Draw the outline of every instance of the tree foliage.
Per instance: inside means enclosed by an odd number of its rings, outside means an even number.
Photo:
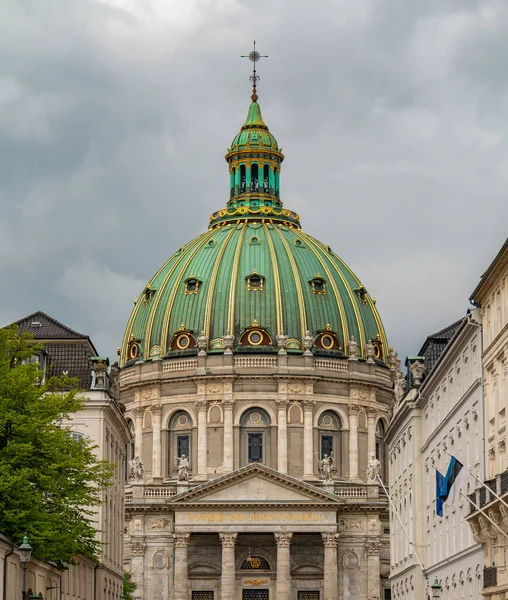
[[[15,327],[0,329],[0,532],[17,543],[26,531],[36,557],[61,564],[72,562],[73,556],[79,553],[93,559],[97,558],[100,547],[94,524],[95,508],[101,501],[101,492],[110,482],[113,471],[110,462],[99,461],[94,451],[96,447],[87,439],[76,441],[70,436],[70,430],[62,425],[62,421],[83,407],[76,381],[65,377],[45,377],[38,365],[28,362],[34,354],[42,350],[28,334],[17,335]]]
[[[134,600],[134,593],[137,588],[137,584],[132,581],[132,576],[130,572],[124,571],[123,587],[122,600]]]

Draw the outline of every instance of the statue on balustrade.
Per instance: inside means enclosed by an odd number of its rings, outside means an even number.
[[[188,458],[184,455],[181,457],[174,457],[177,462],[178,474],[178,481],[189,481],[189,463]]]
[[[324,456],[318,463],[320,472],[322,477],[325,481],[332,481],[332,476],[333,460],[334,462],[333,455],[333,451],[329,457],[326,453]]]

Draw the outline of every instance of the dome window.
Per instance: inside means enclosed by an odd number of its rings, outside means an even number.
[[[201,283],[203,283],[192,275],[184,281],[185,285],[185,295],[197,294]]]
[[[318,294],[322,295],[326,294],[326,280],[318,274],[318,275],[310,280],[309,281],[309,282],[312,287],[312,291],[314,294]]]
[[[128,344],[127,352],[127,356],[128,360],[133,360],[137,358],[141,355],[141,350],[139,342],[139,340],[136,340],[132,334]]]
[[[294,246],[299,248],[303,248],[304,246],[303,242],[299,239],[295,239],[293,243],[294,243]]]
[[[379,334],[380,333],[378,333],[372,343],[374,347],[374,357],[379,360],[384,360],[383,355],[383,351],[381,338]]]
[[[366,304],[367,302],[367,292],[363,285],[361,285],[357,288],[353,290],[357,295],[359,299],[362,304]]]
[[[252,245],[260,245],[260,238],[256,236],[252,236],[249,241],[249,244]]]
[[[259,326],[258,322],[254,319],[253,325],[247,328],[240,338],[239,345],[242,346],[267,346],[272,344],[272,340],[270,336],[267,332],[265,328]]]
[[[247,289],[250,291],[264,291],[264,284],[265,280],[264,276],[258,274],[255,269],[254,272],[246,277],[247,285]]]
[[[148,304],[156,293],[156,289],[151,287],[148,285],[144,288],[143,295],[143,303]]]
[[[170,343],[170,350],[175,351],[182,351],[190,349],[196,348],[197,344],[196,340],[191,330],[186,330],[182,323],[179,330],[174,334],[172,339]]]
[[[327,350],[341,350],[341,345],[339,340],[335,331],[332,331],[330,326],[331,325],[327,324],[326,329],[318,332],[318,336],[315,340],[315,346],[322,349]]]

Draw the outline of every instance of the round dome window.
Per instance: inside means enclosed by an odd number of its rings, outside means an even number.
[[[190,343],[190,339],[188,335],[181,335],[177,340],[177,345],[179,349],[184,349],[188,348]]]
[[[261,344],[262,342],[262,334],[258,331],[251,331],[248,336],[248,340],[250,344],[256,346]]]

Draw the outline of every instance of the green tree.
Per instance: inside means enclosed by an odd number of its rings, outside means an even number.
[[[56,562],[59,566],[72,562],[74,556],[79,553],[96,560],[100,549],[94,524],[95,509],[101,503],[101,491],[110,484],[113,468],[109,462],[98,460],[90,440],[75,441],[70,434],[70,430],[62,425],[62,421],[83,407],[76,381],[65,377],[45,377],[38,365],[28,362],[41,349],[28,334],[17,335],[15,327],[0,329],[0,532],[16,542],[21,540],[26,531],[37,558]]]
[[[134,596],[133,594],[137,587],[137,584],[132,581],[132,576],[130,572],[124,571],[123,587],[122,600],[134,600]]]

